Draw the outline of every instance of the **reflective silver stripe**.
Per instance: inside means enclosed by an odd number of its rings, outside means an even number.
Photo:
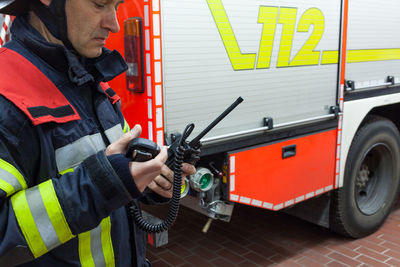
[[[121,124],[118,124],[114,126],[105,131],[105,135],[106,135],[110,143],[112,143],[119,139],[123,134],[123,130]]]
[[[84,160],[90,156],[106,148],[103,140],[100,133],[96,133],[96,134],[85,136],[77,140],[72,143],[60,148],[55,151],[56,157],[56,162],[59,173],[67,169],[74,168],[80,164]]]
[[[96,267],[99,267],[106,266],[105,258],[104,257],[102,244],[101,239],[101,223],[99,226],[94,229],[90,231],[91,237],[91,249],[93,260],[95,264]]]
[[[26,197],[28,205],[37,228],[47,249],[50,250],[56,247],[61,244],[56,232],[46,210],[41,194],[38,187],[33,187],[33,188],[26,190]]]
[[[16,177],[10,173],[1,168],[0,169],[0,179],[6,182],[11,185],[14,189],[14,192],[18,191],[23,189],[22,186]]]

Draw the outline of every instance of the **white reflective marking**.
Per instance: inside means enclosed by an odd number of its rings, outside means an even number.
[[[106,148],[106,147],[100,133],[96,133],[96,134],[85,136],[63,147],[56,149],[55,154],[57,167],[59,172],[63,171],[70,168],[74,168],[80,164],[84,160],[90,156]]]
[[[257,200],[253,199],[251,202],[252,205],[260,207],[262,206],[262,201]]]
[[[2,180],[9,184],[13,187],[14,191],[12,192],[6,192],[7,194],[11,194],[20,190],[22,190],[22,186],[16,177],[10,173],[0,167],[0,180]],[[5,191],[4,188],[3,190]]]
[[[314,192],[309,192],[311,193],[306,194],[306,199],[308,199],[314,196]]]
[[[162,117],[163,113],[162,115],[163,111],[162,113],[162,108],[157,108],[156,111],[156,128],[161,128],[163,124]]]
[[[230,192],[236,191],[235,190],[235,175],[231,175],[229,176],[230,182]]]
[[[9,25],[11,20],[11,16],[9,15],[5,15],[4,18],[4,22],[8,28]]]
[[[158,36],[159,38],[160,34],[160,16],[158,14],[154,14],[153,17],[153,34],[154,36]]]
[[[230,159],[230,173],[235,173],[235,156],[231,156]]]
[[[147,76],[147,93],[148,97],[151,97],[152,95],[152,87],[151,80],[151,76]]]
[[[296,203],[304,200],[305,198],[304,194],[303,196],[297,197],[296,199]]]
[[[151,61],[150,54],[148,53],[146,53],[146,74],[151,74]]]
[[[294,204],[294,200],[293,199],[285,202],[285,207],[286,207],[290,206]]]
[[[337,180],[335,181],[336,183],[335,182],[336,187],[339,187],[339,174],[335,176],[337,177],[335,179]]]
[[[236,201],[240,198],[239,197],[238,195],[230,194],[230,198],[232,201]]]
[[[6,32],[5,28],[3,27],[1,28],[0,37],[3,42],[5,42]]]
[[[246,204],[250,204],[251,200],[251,198],[241,196],[239,200],[239,202]]]
[[[110,128],[104,132],[108,139],[110,143],[112,143],[116,141],[123,135],[123,131],[121,123],[116,125]]]
[[[155,88],[156,104],[157,106],[162,105],[162,86],[160,85],[156,85]]]
[[[163,146],[163,131],[161,130],[159,131],[157,131],[157,143],[159,146]]]
[[[333,185],[330,185],[325,187],[325,191],[329,191],[333,189]]]
[[[156,60],[160,60],[161,58],[161,42],[160,38],[155,38],[154,41],[154,59]]]
[[[273,207],[273,210],[278,210],[283,208],[283,203],[276,205]]]
[[[150,6],[146,5],[144,7],[144,23],[145,27],[148,27],[149,25],[149,7]]]
[[[145,32],[145,41],[146,39],[145,44],[145,50],[148,51],[150,50],[150,30],[146,29]]]
[[[324,192],[324,188],[320,188],[322,189],[319,189],[315,191],[316,195],[322,194]]]
[[[272,203],[264,202],[263,204],[263,208],[270,209],[274,208],[273,207],[273,204]]]
[[[150,120],[148,123],[149,140],[152,140],[153,142],[153,124]]]
[[[34,187],[26,190],[26,197],[28,205],[32,215],[33,219],[42,239],[45,244],[47,249],[49,250],[53,249],[61,244],[61,243],[57,235],[53,225],[49,217],[46,209],[40,192],[38,186]]]
[[[162,81],[161,68],[161,62],[155,62],[154,64],[155,70],[154,68],[155,74],[155,83],[160,83]]]
[[[147,103],[148,101],[148,118],[151,119],[152,119],[152,99],[148,99]]]
[[[101,239],[101,234],[102,230],[101,227],[101,223],[100,225],[90,231],[90,246],[92,254],[92,257],[96,267],[98,266],[102,266],[106,267],[106,264],[103,252],[102,244]]]
[[[339,131],[338,132],[338,140],[337,141],[338,145],[342,145],[341,144],[342,137],[341,139],[342,135],[342,130],[341,130]]]
[[[153,3],[153,11],[159,11],[159,0],[154,0],[152,1]]]

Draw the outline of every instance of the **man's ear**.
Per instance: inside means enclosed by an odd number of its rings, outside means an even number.
[[[52,0],[40,0],[41,3],[47,6],[49,6]]]

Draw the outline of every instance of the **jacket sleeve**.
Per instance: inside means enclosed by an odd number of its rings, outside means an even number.
[[[73,171],[65,174],[58,178],[54,177],[38,184],[37,181],[44,179],[38,175],[41,161],[39,138],[35,130],[21,112],[14,107],[9,102],[6,107],[0,115],[0,266],[10,266],[33,260],[82,233],[97,227],[102,219],[110,215],[110,213],[131,201],[132,197],[113,169],[103,151],[89,157]],[[4,106],[4,100],[0,95],[0,106]]]

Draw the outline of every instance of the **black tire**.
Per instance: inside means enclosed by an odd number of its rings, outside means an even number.
[[[346,162],[343,187],[335,191],[332,196],[330,220],[330,228],[337,233],[354,238],[360,238],[373,233],[384,223],[397,199],[399,189],[400,173],[400,135],[396,126],[390,120],[377,116],[370,116],[357,132],[351,144]]]

